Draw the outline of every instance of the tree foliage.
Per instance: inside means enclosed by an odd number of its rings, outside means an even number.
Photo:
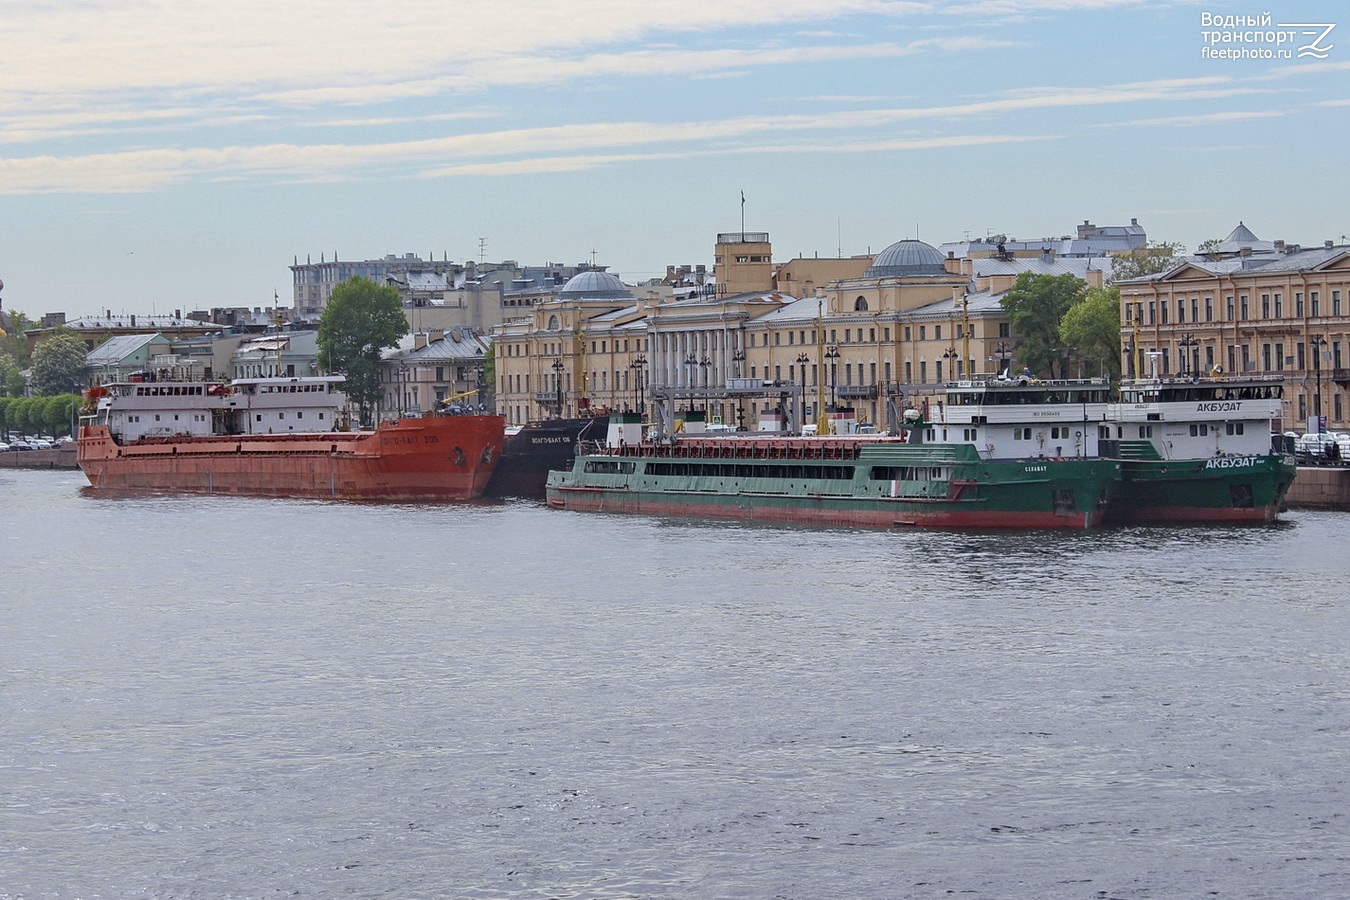
[[[1165,271],[1173,265],[1177,257],[1185,254],[1186,250],[1184,245],[1174,242],[1151,242],[1142,247],[1133,249],[1127,254],[1113,257],[1112,281],[1121,281],[1159,273]]]
[[[1070,274],[1052,276],[1023,272],[1001,301],[1008,315],[1017,350],[1017,360],[1038,376],[1053,377],[1063,375],[1062,368],[1068,354],[1060,329],[1061,322],[1070,308],[1082,298],[1086,285],[1082,280]]]
[[[380,371],[381,351],[395,345],[409,329],[397,291],[391,287],[378,285],[368,279],[356,276],[335,287],[321,318],[317,338],[319,367],[324,371],[343,374],[346,379],[344,389],[351,400],[358,404],[362,425],[369,425],[373,408],[381,396]]]
[[[74,394],[62,394],[50,396],[18,397],[0,398],[0,431],[7,435],[12,433],[29,434],[42,433],[57,436],[70,433],[75,412],[82,403],[82,398]]]
[[[1072,306],[1063,316],[1060,323],[1060,335],[1065,344],[1073,349],[1073,356],[1084,363],[1088,375],[1094,375],[1104,371],[1115,381],[1120,376],[1121,354],[1120,298],[1118,286],[1109,286],[1104,288],[1089,288],[1081,300]]]
[[[34,347],[31,383],[33,394],[48,395],[79,392],[87,383],[86,366],[87,349],[84,340],[75,332],[67,330],[58,330],[40,342]]]
[[[21,396],[23,392],[24,382],[21,370],[16,362],[7,355],[0,353],[0,397],[11,396]]]
[[[483,400],[489,409],[493,409],[495,405],[495,383],[496,367],[495,350],[496,346],[495,342],[490,344],[484,355],[484,369],[482,377],[483,385]]]

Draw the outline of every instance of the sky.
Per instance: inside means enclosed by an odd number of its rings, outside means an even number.
[[[736,0],[589,0],[400,0],[394,4],[339,0],[173,0],[1,0],[5,37],[0,60],[0,270],[5,308],[29,314],[153,313],[289,302],[293,261],[399,255],[530,263],[595,261],[632,283],[663,274],[667,265],[711,264],[718,232],[768,231],[776,259],[876,253],[895,241],[916,237],[934,244],[997,233],[1025,240],[1071,234],[1078,224],[1123,225],[1136,217],[1151,239],[1195,246],[1244,222],[1262,239],[1317,245],[1349,235],[1350,7],[1331,0],[1254,5],[1087,0]]]

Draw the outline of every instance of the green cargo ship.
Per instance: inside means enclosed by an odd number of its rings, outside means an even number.
[[[870,527],[999,528],[1088,528],[1100,523],[1120,475],[1119,460],[983,459],[972,443],[927,444],[894,438],[728,436],[713,438],[686,438],[667,443],[584,447],[569,471],[551,473],[545,490],[550,507],[585,511],[699,516],[757,521]]]

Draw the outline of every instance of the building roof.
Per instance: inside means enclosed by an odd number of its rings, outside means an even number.
[[[415,346],[420,335],[414,334],[405,335],[396,347],[383,353],[383,359],[394,361],[406,360],[419,363],[443,361],[453,362],[476,361],[483,357],[489,346],[488,342],[470,329],[452,328],[444,332],[444,336],[430,341],[421,347]]]
[[[890,245],[882,251],[864,273],[864,278],[924,275],[946,275],[945,260],[943,254],[934,247],[922,241],[911,239],[906,239]]]
[[[116,365],[120,363],[158,339],[167,343],[167,339],[158,333],[115,336],[105,341],[86,355],[86,364],[91,366]]]
[[[83,316],[64,322],[64,327],[80,331],[105,331],[109,329],[142,329],[148,332],[184,328],[214,329],[221,327],[210,322],[164,315],[106,315],[104,316]]]
[[[1296,272],[1317,269],[1342,256],[1350,255],[1350,246],[1344,245],[1325,247],[1281,253],[1273,252],[1265,254],[1213,260],[1203,256],[1183,257],[1166,271],[1120,282],[1122,284],[1168,280],[1183,269],[1189,267],[1217,275],[1261,274],[1271,272]]]
[[[1109,257],[1065,257],[1055,256],[1051,258],[1041,257],[1032,257],[1005,259],[991,258],[977,258],[970,262],[975,277],[985,277],[1003,275],[1019,275],[1026,272],[1042,275],[1058,275],[1069,274],[1085,279],[1088,270],[1102,270],[1108,279],[1113,271],[1113,259]]]

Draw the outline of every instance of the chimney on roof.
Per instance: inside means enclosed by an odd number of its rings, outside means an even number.
[[[1055,258],[1055,253],[1053,247],[1046,246],[1041,248],[1041,254],[1040,258],[1043,263],[1050,264],[1054,262]]]
[[[134,328],[136,325],[136,317],[133,313],[130,317],[130,326]]]
[[[1324,241],[1324,249],[1330,249],[1334,247],[1334,242],[1329,239]]]

